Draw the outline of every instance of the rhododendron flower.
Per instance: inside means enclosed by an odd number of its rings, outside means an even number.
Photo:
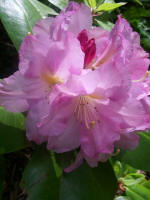
[[[0,84],[0,105],[4,106],[7,110],[14,112],[21,112],[28,111],[26,122],[27,135],[28,139],[37,143],[47,142],[47,148],[59,153],[73,150],[79,147],[80,149],[75,162],[65,171],[70,171],[80,165],[84,158],[92,167],[97,166],[99,161],[105,161],[113,154],[115,148],[132,149],[136,148],[139,139],[135,132],[150,129],[149,86],[148,68],[150,63],[149,56],[141,47],[139,35],[133,31],[128,22],[120,16],[113,28],[110,32],[98,27],[92,27],[92,17],[90,9],[85,5],[72,2],[55,18],[48,18],[40,20],[33,28],[33,34],[28,33],[21,46],[19,52],[19,70],[11,76],[3,80]]]

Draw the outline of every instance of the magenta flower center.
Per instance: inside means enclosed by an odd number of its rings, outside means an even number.
[[[87,32],[88,31],[84,30],[80,32],[78,36],[78,40],[80,41],[82,51],[85,53],[84,64],[84,68],[88,67],[88,66],[92,61],[95,56],[96,52],[96,48],[95,39],[93,38],[89,40],[88,37]]]

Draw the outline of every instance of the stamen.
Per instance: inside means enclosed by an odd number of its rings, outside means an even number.
[[[28,32],[27,34],[28,36],[31,35],[31,32]]]
[[[84,123],[87,129],[91,129],[93,128],[95,124],[96,115],[95,111],[96,113],[95,107],[91,101],[92,101],[92,98],[89,96],[81,96],[77,99],[74,111],[74,115],[79,122],[82,123],[80,122]]]
[[[141,79],[137,80],[136,80],[131,81],[135,83],[138,82],[142,82],[143,81],[149,76],[150,72],[148,71],[147,70],[145,74]]]

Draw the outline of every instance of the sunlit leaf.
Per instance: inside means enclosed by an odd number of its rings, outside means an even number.
[[[125,5],[127,3],[104,3],[99,6],[98,7],[96,10],[98,12],[105,11],[109,11],[120,7],[121,6]]]
[[[54,15],[57,13],[52,9],[41,3],[37,0],[0,0],[0,18],[9,36],[13,42],[16,48],[17,48],[21,45],[20,44],[28,32],[32,32],[32,28],[36,22],[36,21],[49,14]]]

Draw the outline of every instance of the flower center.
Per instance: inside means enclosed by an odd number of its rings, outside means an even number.
[[[78,40],[80,41],[82,51],[83,51],[85,55],[84,62],[84,68],[87,68],[91,63],[93,60],[95,56],[96,52],[96,48],[95,39],[93,38],[89,40],[88,37],[87,32],[88,31],[84,30],[80,32],[78,36]]]
[[[94,101],[91,99],[96,97],[95,96],[93,97],[90,95],[88,96],[81,96],[77,98],[74,111],[74,115],[76,119],[77,120],[81,123],[85,123],[84,124],[87,128],[88,129],[92,129],[97,121],[99,122],[100,121],[96,119],[97,113],[95,112],[98,112],[94,102]]]
[[[49,73],[50,74],[45,74],[43,75],[44,79],[48,84],[53,85],[58,84],[62,84],[63,83],[59,78],[59,77],[53,75]]]

